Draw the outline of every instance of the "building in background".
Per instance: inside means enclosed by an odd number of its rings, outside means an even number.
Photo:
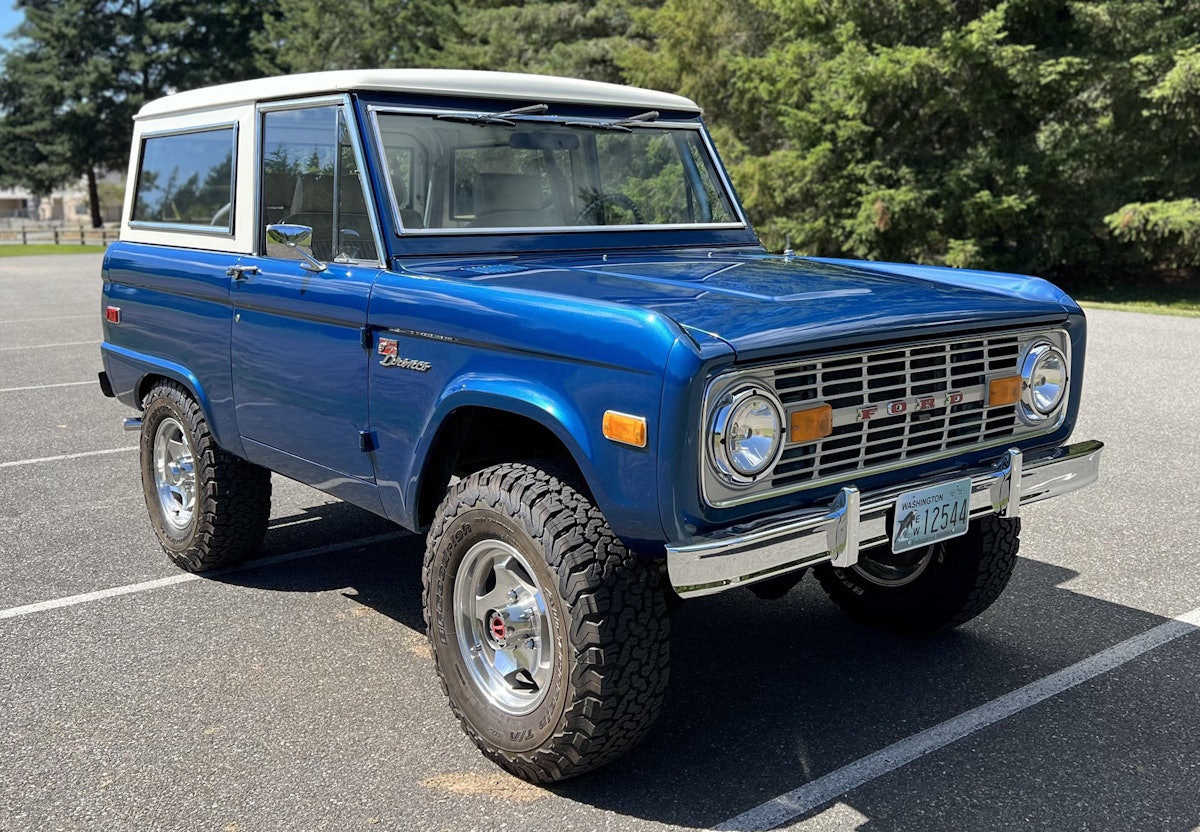
[[[25,223],[40,223],[71,226],[90,225],[90,214],[87,193],[86,180],[82,178],[77,182],[56,190],[47,196],[39,197],[22,188],[0,189],[0,222],[11,226]],[[100,178],[98,184],[101,207],[101,215],[104,223],[119,223],[122,209],[124,185],[123,178],[119,173],[108,173]]]

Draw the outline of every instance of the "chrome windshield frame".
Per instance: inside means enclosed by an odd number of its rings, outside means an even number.
[[[378,157],[383,168],[383,179],[398,237],[492,236],[526,234],[561,234],[609,232],[658,232],[680,230],[699,231],[748,230],[750,226],[708,133],[701,121],[658,120],[630,125],[633,130],[652,128],[695,131],[708,157],[716,181],[737,221],[700,223],[673,223],[508,227],[432,228],[410,229],[404,227],[392,183],[379,119],[379,115],[409,115],[435,117],[442,115],[457,115],[466,112],[460,108],[439,108],[368,104],[367,110]],[[566,122],[595,124],[600,131],[600,125],[613,120],[609,116],[570,117],[538,115],[519,115],[514,118],[520,123],[540,123],[564,126]]]

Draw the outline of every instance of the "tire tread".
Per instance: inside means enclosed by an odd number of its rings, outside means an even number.
[[[543,745],[529,752],[513,753],[494,748],[476,732],[451,696],[436,643],[432,651],[439,680],[463,729],[485,755],[510,772],[530,782],[545,783],[579,775],[603,765],[627,752],[645,737],[661,709],[668,681],[669,621],[657,567],[629,551],[612,532],[600,511],[593,505],[570,472],[551,464],[508,463],[489,468],[458,482],[447,495],[430,530],[423,572],[425,623],[432,640],[431,593],[435,591],[436,552],[459,512],[482,507],[500,507],[523,527],[540,546],[558,582],[556,589],[567,611],[569,649],[573,652],[568,697],[557,729]]]
[[[189,392],[175,381],[160,381],[146,394],[143,410],[147,413],[158,400],[165,399],[178,411],[190,436],[196,465],[197,487],[194,530],[184,547],[172,547],[158,527],[157,506],[152,502],[153,488],[147,460],[143,460],[142,473],[148,506],[156,532],[165,552],[180,567],[189,572],[201,572],[233,564],[251,557],[260,550],[269,524],[272,485],[269,471],[233,455],[218,446],[209,431],[203,412]],[[153,425],[143,430],[142,451],[144,456],[148,454]]]

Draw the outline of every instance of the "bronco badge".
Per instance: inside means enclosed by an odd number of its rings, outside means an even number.
[[[378,354],[384,357],[378,363],[384,367],[393,367],[421,372],[428,372],[431,368],[431,363],[424,361],[399,357],[398,340],[380,337],[378,345]]]

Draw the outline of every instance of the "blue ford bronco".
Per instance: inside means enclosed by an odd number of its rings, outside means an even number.
[[[738,202],[695,103],[677,95],[570,79],[484,72],[384,70],[331,72],[251,81],[180,93],[146,104],[136,118],[121,234],[103,261],[103,390],[140,412],[125,425],[140,432],[142,486],[155,534],[174,563],[197,573],[255,555],[267,529],[273,471],[426,534],[423,604],[436,670],[464,730],[486,755],[516,775],[538,783],[580,774],[616,758],[645,736],[663,703],[668,667],[668,601],[747,587],[761,598],[781,597],[810,569],[832,599],[852,617],[894,631],[924,634],[965,623],[998,599],[1015,565],[1022,508],[1094,482],[1102,443],[1066,443],[1076,421],[1084,366],[1085,316],[1068,296],[1045,280],[1007,274],[769,254],[759,243]]]

